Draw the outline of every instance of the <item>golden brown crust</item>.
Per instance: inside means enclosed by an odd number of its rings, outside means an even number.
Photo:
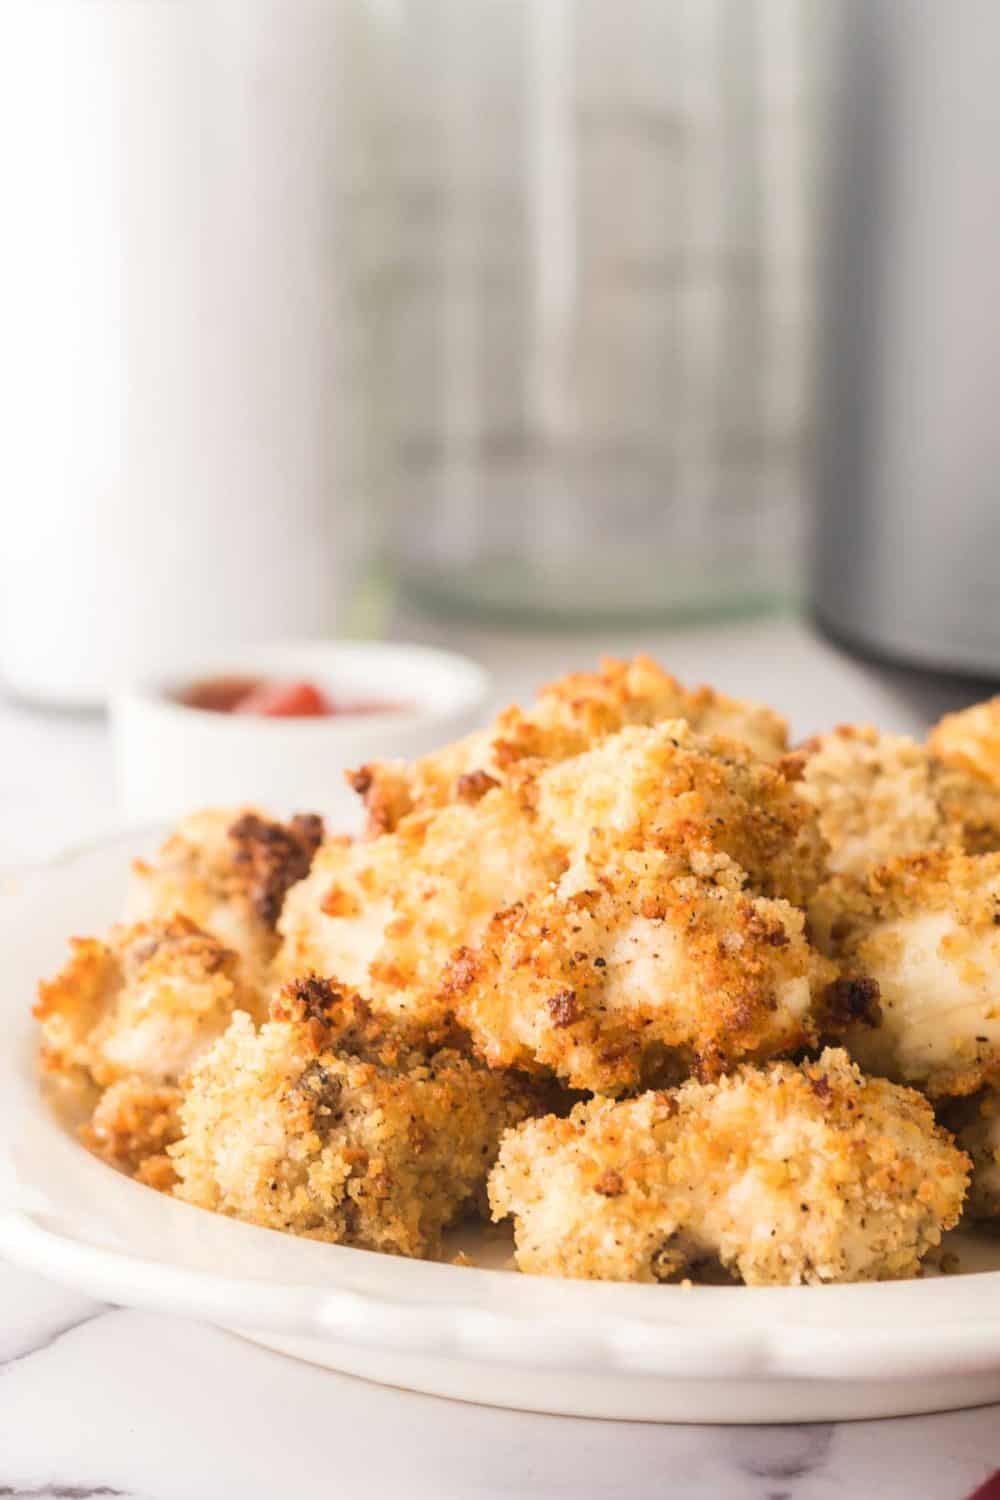
[[[689,691],[648,656],[640,655],[628,662],[605,658],[596,673],[572,673],[542,689],[533,708],[525,711],[513,705],[503,711],[491,726],[408,767],[395,763],[370,763],[347,778],[365,801],[371,833],[391,832],[408,813],[442,806],[466,793],[468,775],[485,776],[504,784],[530,764],[554,763],[585,751],[628,725],[652,725],[667,719],[684,719],[702,734],[722,734],[747,744],[758,755],[772,760],[781,754],[787,744],[787,725],[772,709],[728,698],[705,686]]]
[[[862,1076],[841,1050],[827,1050],[817,1062],[749,1067],[710,1085],[690,1081],[671,1093],[647,1093],[629,1101],[596,1100],[577,1106],[567,1119],[532,1119],[506,1135],[488,1189],[495,1219],[514,1215],[518,1265],[534,1274],[650,1282],[690,1275],[706,1260],[719,1263],[752,1285],[887,1279],[918,1274],[920,1260],[958,1220],[968,1175],[969,1161],[936,1126],[930,1106],[919,1094]]]
[[[269,1017],[273,1021],[289,1023],[308,1032],[317,1047],[330,1047],[335,1043],[340,1050],[355,1056],[368,1058],[387,1068],[404,1067],[406,1059],[444,1048],[468,1051],[468,1038],[447,1016],[436,1030],[404,1013],[390,1018],[376,1014],[369,1003],[357,994],[339,989],[333,982],[311,972],[286,984],[271,1003]]]
[[[54,1080],[89,1082],[104,1091],[83,1131],[89,1148],[128,1171],[137,1172],[146,1156],[161,1155],[174,1134],[178,1084],[193,1060],[223,1032],[236,1008],[259,1010],[258,996],[243,984],[237,955],[179,913],[168,920],[114,928],[107,942],[94,939],[73,939],[69,961],[54,979],[41,981],[35,1012],[42,1024],[41,1067]]]
[[[832,873],[864,876],[866,871],[894,857],[932,848],[960,847],[967,852],[986,852],[1000,848],[1000,790],[943,761],[906,737],[884,734],[869,726],[842,725],[830,733],[807,742],[781,763],[786,775],[795,781],[800,796],[817,812],[821,831],[829,846],[829,867]]]
[[[315,814],[298,814],[286,824],[266,817],[255,809],[206,809],[182,820],[153,859],[135,861],[126,916],[128,920],[160,920],[182,913],[240,954],[246,981],[263,990],[267,986],[269,965],[278,947],[275,926],[288,890],[307,875],[313,857],[323,837],[323,821]]]
[[[944,716],[933,729],[927,740],[928,749],[938,760],[995,787],[1000,785],[1000,695],[960,711]]]
[[[191,1053],[223,1029],[235,1007],[257,1009],[257,998],[241,984],[237,955],[180,913],[165,921],[114,927],[107,942],[95,939],[72,939],[69,963],[51,980],[40,980],[34,1014],[42,1023],[42,1066],[51,1073],[82,1071],[101,1087],[138,1072],[156,1081],[176,1082],[189,1064]]]
[[[179,1115],[180,1089],[171,1085],[153,1085],[131,1075],[113,1084],[104,1091],[90,1119],[80,1130],[81,1141],[96,1155],[150,1185],[163,1189],[172,1185],[174,1177],[165,1149],[179,1137]]]
[[[748,886],[756,893],[805,905],[825,873],[825,848],[814,816],[785,776],[733,740],[699,734],[678,719],[647,727],[629,727],[584,753],[549,766],[522,782],[522,794],[530,798],[539,822],[565,850],[570,863],[584,857],[599,865],[623,851],[675,846],[679,841],[709,857],[721,853],[730,856],[746,873]]]
[[[541,831],[530,808],[507,788],[491,788],[475,801],[454,802],[438,811],[408,816],[393,833],[347,846],[329,840],[317,855],[310,876],[290,892],[279,926],[283,941],[272,972],[282,982],[311,971],[333,980],[339,989],[359,991],[381,1013],[406,1016],[434,1031],[447,1023],[448,1002],[440,986],[450,956],[459,945],[475,943],[496,909],[556,879],[567,863],[561,847]]]
[[[413,1035],[342,996],[319,1008],[319,1025],[313,997],[287,992],[275,1013],[289,1018],[270,1021],[256,1034],[248,1018],[237,1014],[228,1032],[194,1068],[181,1107],[183,1137],[169,1152],[179,1178],[176,1194],[190,1202],[269,1227],[345,1244],[415,1256],[437,1254],[443,1229],[479,1204],[502,1131],[544,1105],[536,1088],[510,1074],[492,1073],[450,1048],[430,1050],[413,1045]]]
[[[828,990],[838,979],[838,970],[805,942],[803,914],[788,904],[746,894],[741,871],[725,856],[716,856],[713,869],[695,875],[681,850],[623,857],[620,863],[590,870],[585,886],[568,897],[550,890],[495,915],[477,950],[460,950],[447,974],[447,989],[457,1015],[490,1065],[550,1069],[573,1086],[611,1094],[694,1073],[713,1078],[746,1058],[766,1058],[816,1043]]]
[[[619,861],[623,854],[684,847],[687,870],[729,853],[741,864],[752,893],[804,902],[823,871],[823,848],[814,819],[784,777],[732,741],[698,736],[684,721],[669,721],[652,727],[630,727],[580,755],[551,764],[532,761],[499,787],[477,782],[475,796],[405,817],[392,833],[348,846],[328,842],[315,858],[310,876],[290,891],[279,926],[284,941],[273,970],[283,981],[312,970],[364,995],[378,1011],[409,1015],[433,1027],[443,1023],[452,999],[445,972],[457,949],[477,947],[495,913],[560,883],[560,896],[568,898],[592,870]]]
[[[874,978],[879,984],[881,1021],[875,1028],[848,1029],[845,1042],[865,1068],[925,1089],[933,1096],[972,1093],[1000,1073],[1000,854],[967,855],[951,850],[932,850],[887,862],[863,879],[839,876],[822,891],[814,904],[813,925],[828,950],[847,966]]]

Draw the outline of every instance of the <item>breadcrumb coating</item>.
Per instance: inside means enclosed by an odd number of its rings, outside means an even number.
[[[154,1085],[141,1077],[130,1075],[110,1085],[100,1096],[89,1121],[81,1128],[80,1135],[84,1144],[96,1155],[149,1185],[162,1190],[173,1185],[174,1173],[165,1149],[179,1137],[179,1109],[181,1090],[177,1085]]]
[[[364,799],[372,833],[391,831],[406,814],[469,798],[486,777],[498,785],[516,777],[528,764],[558,761],[578,754],[629,725],[652,725],[667,719],[684,719],[699,733],[724,735],[748,745],[760,758],[775,759],[787,746],[787,724],[769,707],[728,698],[705,685],[690,691],[647,656],[640,655],[627,662],[605,657],[596,673],[572,673],[541,689],[533,709],[525,711],[514,705],[504,710],[491,726],[410,765],[398,763],[372,763],[349,775],[350,782]]]
[[[585,857],[596,866],[620,852],[674,844],[680,839],[708,854],[727,853],[741,866],[755,892],[804,904],[818,885],[825,870],[825,850],[816,819],[783,774],[734,741],[696,733],[687,722],[674,719],[649,728],[629,727],[586,752],[543,769],[525,793],[532,799],[539,821],[564,848],[571,864]]]
[[[283,941],[273,973],[284,982],[311,971],[334,979],[339,986],[360,991],[377,1010],[438,1025],[448,1007],[440,988],[445,965],[458,945],[476,943],[496,910],[557,878],[567,863],[561,847],[543,836],[531,811],[511,792],[497,787],[474,803],[454,803],[435,812],[411,815],[391,834],[358,843],[329,839],[317,856],[310,876],[289,893],[279,926]]]
[[[927,740],[928,750],[940,761],[996,786],[1000,786],[1000,695],[966,709],[944,716],[933,729]]]
[[[314,814],[298,814],[286,824],[267,818],[254,808],[207,809],[188,816],[180,822],[152,861],[135,860],[126,911],[127,921],[151,921],[182,913],[241,955],[247,981],[262,988],[267,984],[267,969],[277,949],[276,923],[288,888],[308,875],[311,860],[323,837],[323,821]]]
[[[934,1096],[972,1093],[1000,1070],[1000,854],[974,855],[934,850],[890,861],[860,882],[843,876],[820,899],[836,915],[827,921],[827,942],[843,962],[876,979],[880,991],[881,1024],[874,1028],[852,1028],[844,1041],[863,1068],[921,1088]]]
[[[847,726],[808,742],[782,762],[788,774],[796,779],[800,796],[817,811],[820,829],[829,846],[829,871],[859,875],[893,857],[931,848],[960,847],[972,853],[1000,849],[1000,792],[955,766],[948,765],[908,738],[881,733],[870,726]]]
[[[42,1059],[47,1071],[83,1070],[102,1088],[135,1073],[158,1083],[177,1082],[201,1049],[224,1030],[235,1008],[256,1009],[256,998],[241,985],[236,954],[185,916],[177,915],[166,921],[115,927],[106,942],[96,939],[72,939],[70,960],[54,979],[40,982],[35,1014],[42,1022]]]
[[[511,1074],[490,1071],[450,1047],[431,1050],[418,1043],[416,1031],[404,1024],[376,1019],[364,1005],[312,976],[289,987],[275,1008],[273,1019],[256,1032],[249,1017],[237,1013],[224,1037],[194,1067],[181,1105],[182,1137],[169,1151],[179,1178],[174,1195],[200,1206],[272,1228],[354,1246],[414,1256],[437,1254],[443,1229],[482,1204],[486,1179],[504,1130],[543,1106],[537,1088]]]
[[[147,1155],[159,1155],[174,1129],[176,1085],[195,1059],[225,1030],[235,1009],[257,1010],[257,994],[243,984],[237,955],[182,915],[167,920],[114,928],[107,942],[96,939],[72,939],[70,960],[55,978],[40,983],[35,1013],[42,1023],[41,1067],[52,1079],[87,1081],[106,1091],[82,1134],[92,1150],[132,1172]]]
[[[641,1282],[676,1280],[707,1262],[719,1263],[751,1286],[866,1281],[914,1276],[922,1258],[959,1218],[969,1170],[968,1159],[936,1124],[929,1104],[918,1093],[863,1076],[840,1049],[830,1049],[817,1062],[748,1067],[713,1084],[690,1081],[672,1092],[649,1092],[623,1103],[599,1099],[577,1106],[567,1119],[535,1118],[506,1134],[488,1187],[494,1218],[514,1215],[518,1267],[528,1273]]]
[[[648,728],[631,726],[578,756],[537,769],[515,786],[491,786],[474,798],[403,818],[393,833],[356,843],[330,839],[317,856],[310,876],[288,894],[279,927],[283,940],[274,971],[284,981],[313,970],[363,994],[378,1010],[420,1016],[437,1025],[452,1001],[444,986],[446,968],[456,949],[476,947],[496,912],[560,883],[563,897],[588,884],[591,873],[628,852],[683,845],[709,859],[723,852],[740,861],[755,892],[802,901],[813,891],[823,869],[823,847],[814,818],[784,777],[735,742],[698,736],[683,720]]]
[[[695,857],[698,873],[677,852],[625,856],[619,865],[589,870],[585,886],[568,897],[551,889],[495,915],[478,949],[460,951],[446,976],[456,1015],[491,1066],[547,1067],[574,1087],[608,1094],[680,1079],[693,1073],[713,1078],[746,1058],[762,1059],[816,1043],[823,1028],[825,999],[840,972],[807,944],[804,914],[787,903],[746,894],[743,872],[725,855]]]

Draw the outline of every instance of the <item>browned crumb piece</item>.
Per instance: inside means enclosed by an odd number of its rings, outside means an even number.
[[[802,912],[786,902],[751,896],[743,888],[743,872],[722,854],[696,875],[681,857],[663,851],[624,857],[620,863],[591,871],[586,887],[568,898],[550,890],[496,915],[477,949],[460,951],[450,969],[448,990],[457,1015],[490,1065],[549,1068],[574,1086],[611,1094],[690,1074],[713,1077],[747,1058],[767,1058],[817,1042],[829,987],[840,984],[836,967],[807,944]]]
[[[937,1125],[924,1097],[881,1080],[866,1079],[841,1050],[827,1050],[817,1062],[748,1067],[712,1085],[690,1081],[670,1094],[650,1092],[626,1101],[595,1100],[577,1107],[567,1119],[535,1118],[506,1134],[488,1187],[495,1219],[514,1215],[518,1265],[523,1271],[557,1276],[652,1282],[679,1279],[705,1261],[720,1263],[751,1285],[864,1281],[914,1276],[923,1257],[959,1219],[970,1163]]]
[[[144,1158],[135,1170],[134,1180],[159,1192],[170,1193],[176,1184],[176,1173],[168,1155],[160,1154]]]
[[[457,800],[469,802],[476,802],[488,791],[499,785],[498,780],[481,769],[465,773],[458,778],[456,784],[456,796]]]
[[[874,1027],[881,1023],[880,990],[878,981],[869,976],[842,975],[826,988],[818,1016],[818,1022],[823,1036],[839,1038],[848,1027],[860,1025]]]
[[[371,833],[391,832],[408,813],[439,807],[468,794],[467,776],[485,776],[503,783],[529,763],[553,763],[578,754],[629,725],[652,725],[668,719],[683,719],[702,734],[720,734],[743,742],[762,758],[775,759],[787,746],[787,728],[783,719],[769,708],[729,698],[706,687],[687,689],[649,657],[640,655],[628,662],[606,658],[596,673],[572,673],[543,689],[532,709],[507,708],[490,727],[408,766],[397,763],[372,763],[349,775],[350,782],[366,802]]]
[[[172,1085],[154,1085],[132,1075],[113,1084],[104,1091],[89,1122],[80,1130],[81,1138],[90,1151],[113,1164],[149,1182],[151,1171],[155,1177],[162,1172],[162,1163],[169,1165],[165,1149],[179,1137],[178,1109],[180,1089]]]
[[[816,810],[822,834],[829,844],[829,869],[835,873],[860,875],[891,858],[932,848],[960,847],[971,853],[1000,849],[1000,789],[942,760],[908,738],[881,733],[869,726],[847,726],[808,742],[783,763],[788,774],[796,779],[800,797]]]
[[[100,1155],[133,1172],[147,1155],[161,1154],[174,1132],[177,1085],[190,1063],[224,1031],[235,1009],[257,1009],[257,995],[242,984],[237,955],[179,914],[167,921],[114,928],[108,940],[75,939],[69,962],[54,979],[41,982],[35,1012],[42,1024],[41,1066],[52,1077],[87,1079],[105,1091],[84,1133],[88,1145]]]
[[[306,876],[323,836],[323,821],[314,814],[298,814],[286,824],[267,818],[254,809],[208,809],[183,819],[152,861],[136,861],[127,912],[128,920],[156,920],[181,912],[241,955],[246,981],[264,989],[268,967],[279,943],[274,929],[288,890]]]
[[[240,816],[229,828],[229,836],[236,845],[234,860],[237,867],[246,873],[248,894],[254,908],[262,921],[272,928],[276,925],[287,890],[308,874],[313,857],[323,840],[323,820],[315,814],[296,814],[287,825],[267,820],[250,811]]]
[[[862,880],[838,877],[818,896],[812,916],[827,948],[849,969],[872,977],[879,986],[879,1025],[848,1028],[844,1042],[864,1068],[925,1089],[934,1096],[972,1093],[1000,1072],[1000,854],[969,855],[934,850],[890,861]]]
[[[416,1031],[376,1019],[360,1001],[338,995],[315,980],[287,989],[269,1022],[256,1033],[248,1017],[237,1015],[223,1038],[193,1069],[181,1107],[182,1139],[169,1151],[179,1178],[175,1193],[190,1202],[269,1227],[366,1248],[416,1256],[437,1254],[443,1229],[482,1202],[485,1182],[503,1130],[541,1106],[539,1091],[510,1073],[490,1072],[452,1048],[431,1049],[415,1043]]]

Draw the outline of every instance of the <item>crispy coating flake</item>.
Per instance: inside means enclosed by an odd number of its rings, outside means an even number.
[[[621,1103],[597,1099],[576,1107],[568,1119],[534,1118],[506,1135],[488,1189],[495,1219],[514,1215],[518,1266],[527,1273],[649,1282],[678,1279],[706,1261],[719,1263],[751,1285],[861,1281],[906,1277],[918,1272],[920,1260],[958,1220],[970,1163],[936,1124],[929,1103],[915,1092],[864,1077],[839,1048],[799,1067],[786,1062],[745,1069],[712,1085],[690,1081],[674,1092],[651,1092]]]
[[[511,1074],[490,1071],[451,1048],[431,1049],[415,1044],[416,1033],[404,1023],[380,1021],[357,999],[342,997],[314,976],[287,988],[270,1021],[256,1033],[248,1016],[237,1015],[225,1035],[194,1068],[181,1107],[183,1138],[169,1151],[179,1178],[175,1195],[200,1206],[274,1228],[354,1246],[414,1256],[437,1254],[443,1229],[482,1203],[485,1182],[503,1131],[543,1106],[536,1088]]]
[[[391,831],[408,812],[438,807],[466,796],[483,775],[502,783],[517,778],[527,765],[559,761],[580,753],[629,725],[651,725],[669,719],[684,719],[700,733],[724,735],[747,744],[760,758],[775,759],[787,745],[787,724],[770,708],[729,698],[704,686],[689,691],[648,657],[640,655],[628,662],[606,658],[597,673],[573,673],[542,689],[533,708],[525,712],[515,705],[503,711],[490,727],[408,766],[398,763],[373,763],[351,773],[348,779],[365,801],[371,833]]]
[[[127,911],[127,921],[162,919],[180,911],[241,955],[247,980],[264,988],[269,963],[277,949],[276,923],[287,891],[308,874],[311,861],[323,837],[323,821],[314,814],[298,814],[287,823],[270,820],[254,809],[208,809],[183,818],[153,861],[135,861]]]
[[[975,1220],[1000,1220],[1000,1094],[995,1088],[988,1088],[973,1096],[947,1101],[941,1111],[943,1123],[955,1133],[957,1145],[969,1155],[972,1161],[972,1175],[965,1207],[966,1215]]]
[[[823,846],[813,817],[784,777],[735,742],[697,736],[683,720],[648,727],[630,727],[583,754],[543,767],[514,785],[492,786],[436,810],[407,815],[392,833],[354,844],[330,840],[316,857],[311,875],[289,894],[279,926],[284,941],[274,969],[283,980],[312,969],[362,993],[378,1010],[422,1016],[435,1025],[451,1001],[442,983],[455,949],[476,947],[496,912],[560,882],[563,897],[589,884],[591,873],[629,852],[681,846],[709,862],[722,852],[739,860],[754,891],[802,902],[814,889],[823,867]]]
[[[931,848],[960,847],[971,853],[1000,849],[1000,791],[957,766],[946,764],[923,747],[904,737],[880,733],[870,726],[842,726],[831,733],[808,742],[782,762],[790,776],[796,779],[800,796],[817,811],[821,831],[829,846],[830,872],[860,875],[893,857]]]
[[[41,981],[35,1012],[42,1024],[41,1067],[53,1078],[88,1080],[107,1092],[99,1101],[83,1136],[92,1150],[132,1172],[147,1155],[160,1155],[174,1128],[177,1083],[197,1056],[223,1032],[236,1008],[257,1009],[257,996],[242,983],[237,955],[179,914],[164,922],[141,923],[114,929],[106,943],[96,939],[73,939],[70,960],[53,980]]]
[[[944,716],[933,729],[927,740],[928,749],[938,760],[995,786],[1000,786],[1000,695],[966,709]]]
[[[1000,1072],[1000,854],[970,855],[935,850],[890,861],[861,881],[841,876],[819,899],[825,910],[826,945],[844,962],[878,981],[882,1024],[874,1028],[851,1028],[844,1042],[865,1069],[923,1088],[933,1096],[972,1093]]]
[[[449,967],[448,984],[457,1015],[490,1065],[549,1068],[575,1087],[609,1094],[689,1076],[715,1077],[746,1058],[762,1059],[815,1044],[824,1026],[824,999],[839,979],[838,970],[805,941],[803,913],[787,903],[746,894],[741,870],[726,856],[696,857],[699,873],[674,852],[625,856],[620,864],[590,871],[584,887],[568,897],[550,890],[497,914],[477,950],[461,950]]]

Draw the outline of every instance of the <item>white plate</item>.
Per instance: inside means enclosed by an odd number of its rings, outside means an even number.
[[[503,1269],[511,1242],[496,1230],[471,1230],[462,1242],[480,1263],[477,1267],[411,1261],[301,1240],[231,1221],[158,1195],[90,1157],[44,1103],[34,1075],[35,1028],[28,1011],[37,977],[61,964],[67,934],[99,931],[118,914],[129,854],[143,851],[143,841],[120,835],[5,883],[0,911],[7,1043],[0,1068],[0,1255],[93,1296],[132,1306],[204,1319],[296,1357],[379,1381],[472,1401],[577,1415],[655,1420],[763,1422],[861,1418],[942,1409],[1000,1400],[1000,1241],[955,1236],[964,1273],[901,1283],[820,1288],[652,1287],[531,1279]]]

